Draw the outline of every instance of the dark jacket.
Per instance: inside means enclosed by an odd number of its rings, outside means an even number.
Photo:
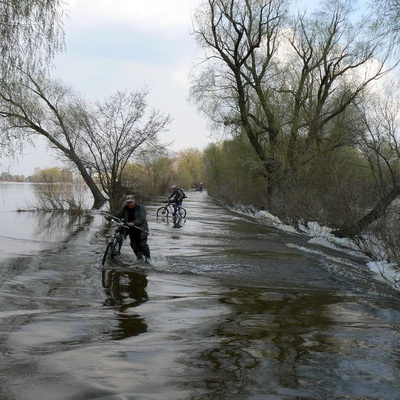
[[[133,214],[133,220],[128,220],[128,207],[126,206],[117,211],[112,215],[117,218],[122,219],[126,224],[129,222],[133,222],[137,227],[141,229],[140,232],[140,239],[148,237],[148,225],[146,217],[146,210],[144,206],[140,204],[136,204]],[[134,227],[129,229],[135,229]]]
[[[174,198],[175,201],[181,201],[185,198],[184,193],[180,188],[175,188],[168,198],[169,199]]]

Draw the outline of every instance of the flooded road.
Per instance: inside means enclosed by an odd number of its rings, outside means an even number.
[[[101,265],[102,254],[105,248],[104,221],[98,213],[79,220],[53,219],[30,213],[16,215],[5,209],[0,215],[22,229],[1,227],[0,286],[0,400],[130,400],[315,399],[400,399],[400,295],[373,278],[362,257],[314,245],[305,237],[262,225],[250,218],[219,207],[205,192],[189,192],[184,205],[188,213],[186,221],[175,224],[170,220],[155,218],[160,201],[147,205],[152,256],[151,264],[136,263],[128,243],[124,244],[121,257]]]

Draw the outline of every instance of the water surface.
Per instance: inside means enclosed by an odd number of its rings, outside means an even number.
[[[151,264],[135,263],[131,248],[125,242],[121,257],[102,266],[100,261],[106,244],[104,219],[96,212],[78,219],[12,211],[15,200],[29,197],[29,186],[17,185],[5,190],[2,184],[3,201],[0,212],[3,222],[0,229],[1,254],[0,259],[0,400],[163,399],[394,399],[399,398],[400,376],[399,296],[384,284],[377,281],[367,269],[363,258],[310,244],[307,238],[261,225],[251,218],[221,208],[204,192],[189,192],[184,205],[188,213],[186,221],[156,220],[156,210],[161,204],[161,198],[147,205],[152,256]]]

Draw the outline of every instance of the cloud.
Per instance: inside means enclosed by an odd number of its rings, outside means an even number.
[[[174,35],[190,26],[190,15],[193,8],[197,6],[199,0],[146,0],[144,1],[136,0],[67,0],[67,7],[70,11],[71,21],[74,26],[80,30],[87,30],[100,25],[105,26],[118,24],[118,26],[126,25],[133,26],[137,29],[148,32],[157,32],[162,31],[165,36]],[[74,19],[74,15],[79,15],[80,19]]]
[[[173,141],[173,150],[179,150],[189,147],[203,148],[210,140],[206,128],[206,123],[199,115],[193,106],[187,103],[188,89],[186,72],[190,69],[188,64],[180,64],[176,66],[163,66],[136,61],[101,58],[97,59],[89,58],[72,58],[64,55],[65,59],[59,63],[57,75],[91,100],[101,100],[117,91],[126,89],[135,91],[146,85],[150,91],[148,98],[149,109],[157,109],[172,116],[173,120],[168,133],[162,135],[161,140],[166,143]],[[75,71],[80,71],[77,75]]]
[[[188,51],[194,52],[194,43],[191,37],[188,35],[173,38],[169,38],[151,33],[145,34],[133,28],[127,27],[112,27],[102,28],[99,27],[86,31],[84,35],[77,32],[71,32],[68,37],[67,46],[67,52],[84,58],[99,57],[117,60],[121,59],[134,61],[145,62],[161,65],[163,64],[168,65],[179,62],[181,58],[187,57]]]
[[[150,91],[148,98],[148,109],[156,109],[171,116],[173,120],[168,132],[160,135],[160,140],[165,143],[174,142],[170,149],[174,151],[192,147],[203,149],[211,140],[206,128],[206,122],[188,102],[188,77],[191,63],[195,53],[195,40],[190,34],[191,19],[190,14],[193,8],[197,6],[199,0],[66,0],[69,17],[65,23],[66,45],[68,51],[56,57],[53,75],[72,87],[90,101],[102,100],[120,90],[136,91],[147,85]],[[54,165],[54,159],[42,145],[35,151],[29,150],[13,171],[19,174],[30,175],[36,166],[42,168]]]

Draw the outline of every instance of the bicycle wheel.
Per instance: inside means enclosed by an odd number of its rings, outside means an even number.
[[[111,256],[112,243],[110,241],[107,245],[106,249],[104,253],[102,261],[102,265],[104,265],[108,257]]]
[[[117,236],[115,239],[114,237],[112,249],[111,256],[112,257],[119,255],[120,255],[121,248],[123,243],[123,240],[121,236]]]
[[[157,211],[157,218],[160,217],[168,217],[169,213],[169,211],[167,207],[163,206],[164,207],[160,207]]]
[[[121,250],[123,243],[123,238],[120,236],[118,236],[117,241],[117,250],[119,254],[121,251]]]
[[[112,242],[111,245],[110,257],[113,258],[115,256],[119,254],[120,247],[120,243],[119,241],[120,237],[115,237]]]
[[[185,218],[186,216],[186,212],[185,208],[181,207],[179,211],[179,214],[181,218]]]

